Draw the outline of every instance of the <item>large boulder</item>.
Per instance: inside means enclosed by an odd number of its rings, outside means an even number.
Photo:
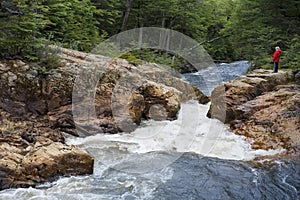
[[[91,174],[93,171],[93,158],[78,148],[79,147],[65,145],[63,142],[64,139],[58,135],[50,132],[48,134],[30,133],[25,132],[17,133],[0,133],[0,190],[15,187],[27,187],[31,186],[33,187],[38,184],[48,180],[52,180],[58,176]]]
[[[31,66],[19,60],[3,61],[0,66],[0,75],[1,79],[0,88],[0,106],[11,114],[18,117],[27,117],[31,115],[43,115],[49,118],[51,127],[74,135],[78,135],[75,130],[75,125],[72,113],[72,94],[76,77],[81,76],[86,76],[86,83],[81,85],[76,83],[76,88],[83,92],[82,104],[87,104],[80,109],[84,112],[88,106],[90,108],[94,106],[97,117],[93,123],[99,128],[94,127],[94,131],[88,131],[92,134],[101,132],[110,133],[133,130],[139,123],[143,119],[153,119],[157,120],[166,119],[175,119],[180,108],[179,103],[190,100],[197,100],[201,103],[206,103],[210,100],[200,91],[186,82],[180,79],[179,75],[172,71],[168,71],[155,64],[147,63],[139,66],[135,66],[122,59],[111,59],[103,56],[84,53],[76,51],[61,48],[59,56],[61,58],[59,66],[46,72],[41,71],[39,66]],[[86,94],[86,90],[91,90],[91,94],[95,94],[92,98]],[[124,129],[125,125],[129,123],[131,128]],[[121,109],[122,111],[122,116],[119,115]],[[94,82],[96,79],[98,83]]]
[[[237,134],[245,136],[251,139],[251,144],[253,149],[278,149],[282,148],[292,152],[300,150],[300,100],[300,89],[299,85],[290,83],[293,78],[292,73],[280,71],[279,73],[273,73],[267,70],[256,70],[246,75],[238,78],[227,83],[223,83],[212,92],[211,100],[211,106],[207,116],[216,118],[226,123],[230,124],[231,129]]]
[[[132,107],[131,111],[133,111],[133,116],[136,116],[136,112],[140,113],[143,118],[148,119],[155,119],[159,120],[164,119],[175,119],[180,108],[180,98],[181,92],[174,88],[152,82],[147,82],[137,89],[137,93],[135,93],[134,101],[131,103]],[[140,120],[139,116],[136,121]],[[142,105],[142,108],[139,106]]]
[[[211,105],[207,116],[212,118],[216,118],[226,123],[230,123],[232,120],[245,118],[242,110],[238,109],[239,106],[251,100],[265,92],[273,90],[277,85],[284,84],[288,83],[293,77],[292,73],[288,72],[281,71],[278,73],[273,73],[269,70],[254,70],[253,72],[249,73],[244,76],[239,77],[229,82],[223,83],[214,89],[211,96]]]
[[[231,122],[231,127],[237,134],[246,136],[252,139],[252,149],[276,149],[281,148],[289,150],[289,152],[300,152],[300,85],[289,84],[287,85],[282,85],[276,86],[272,92],[265,93],[258,97],[239,106],[237,109],[242,111],[244,118],[243,120],[235,120]]]

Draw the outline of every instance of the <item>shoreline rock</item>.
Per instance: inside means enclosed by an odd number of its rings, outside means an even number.
[[[243,111],[243,115],[247,119],[242,123],[239,121],[231,121],[231,127],[237,134],[245,136],[254,140],[252,144],[252,149],[271,149],[282,148],[288,150],[288,152],[293,153],[300,152],[300,85],[288,84],[286,85],[278,85],[273,91],[263,94],[248,102],[238,107],[238,109]]]
[[[61,59],[58,67],[42,73],[38,66],[31,65],[18,60],[8,60],[0,62],[0,183],[0,190],[13,187],[29,187],[62,176],[89,174],[93,173],[93,158],[77,147],[65,144],[62,132],[77,136],[81,133],[85,136],[101,132],[106,133],[116,133],[122,131],[130,132],[136,128],[142,119],[171,120],[176,119],[180,107],[180,103],[189,100],[197,100],[201,103],[207,103],[210,99],[196,88],[183,81],[171,72],[164,70],[155,64],[146,64],[135,66],[122,59],[111,59],[103,56],[90,54],[61,48],[59,55]],[[72,94],[75,81],[79,75],[87,74],[86,82],[92,81],[91,88],[87,88],[86,83],[76,85],[81,93],[83,105],[82,110],[84,114],[82,119],[83,123],[79,124],[73,119],[72,100]],[[95,109],[96,117],[93,122],[93,126],[89,126],[90,120],[86,109],[91,107]],[[89,92],[93,96],[89,96],[88,89],[93,89]]]
[[[92,174],[93,172],[93,165],[94,159],[85,152],[79,149],[78,147],[66,145],[64,137],[62,133],[52,130],[45,125],[48,123],[40,119],[36,118],[29,121],[14,121],[8,117],[6,112],[2,111],[0,121],[0,190],[19,187],[33,187],[38,184],[47,181],[51,181],[61,176]]]
[[[90,83],[77,84],[78,90],[82,90],[82,102],[86,101],[86,107],[82,108],[83,110],[87,107],[91,108],[94,100],[97,117],[95,124],[101,128],[101,132],[108,133],[115,133],[123,131],[119,124],[131,122],[133,129],[143,119],[149,119],[151,116],[157,119],[175,119],[180,107],[180,102],[191,100],[197,100],[201,103],[208,103],[210,99],[195,87],[177,77],[176,73],[164,69],[155,64],[146,63],[146,64],[135,66],[122,59],[113,59],[102,56],[61,48],[60,56],[61,60],[60,66],[54,69],[49,70],[47,75],[39,74],[38,67],[33,67],[19,60],[13,61],[4,61],[1,63],[0,74],[1,79],[0,88],[0,106],[12,115],[22,118],[25,118],[31,115],[38,115],[49,116],[51,127],[59,129],[73,135],[79,135],[76,132],[72,114],[72,93],[76,77],[80,75],[87,78],[82,80]],[[119,107],[112,105],[112,98],[116,105],[119,103],[124,107],[121,110],[128,112],[127,118],[122,122],[114,120],[114,114],[119,113]],[[155,88],[155,94],[149,95],[144,92],[150,88]],[[160,113],[161,109],[155,109],[155,105],[162,106],[167,113]],[[132,101],[136,101],[145,105],[137,109],[133,107],[137,103]],[[86,93],[87,87],[91,87],[91,94]],[[93,93],[96,86],[96,94]],[[151,109],[152,115],[148,114]],[[146,84],[148,89],[144,88]],[[169,105],[171,101],[173,105]]]
[[[245,136],[251,140],[251,147],[254,149],[286,149],[288,153],[300,153],[300,88],[299,84],[293,83],[293,76],[291,72],[285,72],[281,71],[275,74],[267,70],[256,70],[227,83],[223,83],[214,90],[211,97],[212,101],[210,109],[207,116],[218,119],[229,125],[232,130],[237,134]]]

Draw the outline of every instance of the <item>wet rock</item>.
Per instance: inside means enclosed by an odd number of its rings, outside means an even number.
[[[143,111],[142,114],[146,119],[175,119],[177,118],[177,114],[180,108],[180,97],[181,93],[177,89],[165,86],[161,84],[157,84],[153,82],[150,82],[145,84],[138,89],[139,93],[143,96],[145,106]]]
[[[145,114],[144,111],[146,107],[145,103],[145,99],[144,96],[136,91],[137,92],[132,93],[132,95],[130,99],[129,108],[129,113],[131,117],[134,122],[139,124],[140,123],[143,116]]]
[[[53,180],[53,178],[63,175],[74,175],[89,174],[93,173],[93,158],[75,146],[68,146],[60,142],[55,141],[43,136],[36,136],[29,134],[17,134],[12,133],[8,134],[0,134],[0,190],[15,187],[27,187],[34,186],[42,182],[49,180]]]
[[[258,70],[251,73],[219,86],[212,92],[212,102],[208,116],[220,119],[225,123],[229,123],[232,130],[237,134],[245,136],[249,138],[253,141],[251,144],[253,149],[285,149],[289,152],[299,151],[300,143],[300,86],[289,82],[293,79],[290,72],[282,72],[275,74],[268,71]]]
[[[86,136],[96,134],[100,132],[111,133],[134,130],[143,119],[168,120],[176,119],[180,107],[180,103],[189,100],[197,100],[201,103],[206,103],[210,100],[201,92],[183,81],[177,76],[158,67],[154,64],[148,64],[136,66],[129,64],[126,60],[118,59],[111,59],[103,56],[90,54],[66,49],[59,49],[60,62],[56,68],[50,70],[45,73],[41,73],[40,66],[32,66],[19,60],[0,61],[0,188],[1,189],[16,187],[29,187],[59,176],[93,173],[93,158],[75,146],[69,146],[64,143],[63,132],[77,136]],[[83,114],[80,119],[74,120],[74,107]],[[78,98],[72,98],[73,88],[84,94]],[[76,78],[85,74],[86,80],[74,85]],[[89,111],[85,108],[92,108],[95,114],[91,120]]]
[[[166,71],[166,69],[162,69],[158,66],[154,64],[153,65],[147,64],[139,66],[138,65],[139,69],[140,70],[135,73],[140,74],[141,74],[147,78],[147,80],[166,85],[166,86],[175,88],[179,91],[181,92],[180,97],[181,101],[185,101],[193,99],[199,101],[199,103],[204,104],[209,103],[210,99],[202,93],[199,89],[180,79],[181,75],[173,71]]]
[[[243,105],[239,106],[239,109],[246,110],[245,114],[248,118],[237,131],[242,135],[247,132],[249,137],[253,138],[254,142],[260,139],[264,142],[256,146],[264,149],[277,148],[284,148],[291,151],[299,150],[300,144],[300,88],[298,85],[288,84],[290,85],[277,86],[274,91],[262,95],[250,101]],[[266,141],[267,138],[270,141]]]
[[[49,112],[48,113],[49,127],[53,128],[51,129],[56,129],[66,133],[70,134],[74,136],[79,136],[76,131],[75,128],[75,124],[73,120],[72,109],[71,105],[66,105],[68,106],[63,106],[59,108],[53,110]]]
[[[255,70],[245,76],[242,76],[234,80],[220,85],[212,91],[211,100],[211,104],[210,109],[207,116],[212,118],[216,118],[226,123],[230,123],[232,121],[236,119],[243,119],[245,116],[243,110],[237,109],[239,105],[241,105],[251,100],[265,92],[273,90],[277,85],[284,84],[288,83],[293,76],[290,72],[285,72],[273,73],[267,70]]]
[[[33,115],[26,118],[28,119],[14,117],[0,108],[0,190],[13,187],[25,187],[34,186],[45,181],[52,180],[58,176],[87,174],[93,172],[93,158],[78,148],[73,146],[69,146],[65,144],[65,139],[62,133],[50,128],[50,124],[48,120],[43,117]]]

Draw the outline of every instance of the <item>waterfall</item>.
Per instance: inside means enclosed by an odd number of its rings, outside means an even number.
[[[100,134],[83,138],[77,138],[70,136],[66,137],[67,144],[79,146],[93,156],[95,160],[94,169],[94,174],[85,176],[63,177],[53,182],[45,183],[35,188],[5,190],[0,192],[0,199],[31,199],[55,199],[59,200],[70,199],[149,199],[249,199],[299,199],[300,178],[299,169],[299,161],[280,161],[270,164],[266,167],[255,167],[247,162],[260,155],[273,155],[283,150],[251,150],[250,141],[231,132],[227,126],[215,119],[205,117],[210,105],[201,105],[194,101],[183,103],[177,120],[171,121],[144,121],[138,129],[131,133],[121,133],[112,135]],[[228,64],[220,64],[215,67],[205,69],[196,73],[184,74],[183,78],[196,86],[209,95],[214,87],[222,81],[227,81],[241,75],[247,71],[249,64],[245,61]],[[201,82],[202,76],[221,72],[222,80],[209,80],[205,83]]]

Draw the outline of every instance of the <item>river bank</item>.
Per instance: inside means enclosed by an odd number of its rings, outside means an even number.
[[[107,145],[108,150],[98,150],[107,154],[102,156],[107,157],[112,153],[111,149],[120,149],[122,155],[126,155],[121,148],[141,154],[153,151],[172,151],[184,153],[191,150],[199,154],[227,159],[252,159],[260,155],[273,154],[286,150],[289,154],[299,152],[299,109],[299,87],[295,84],[290,84],[294,76],[288,72],[273,74],[269,71],[256,71],[222,84],[215,89],[211,96],[211,108],[208,115],[224,122],[229,125],[236,134],[249,138],[243,141],[237,136],[219,135],[225,130],[221,123],[214,121],[213,127],[208,127],[216,135],[204,135],[207,128],[205,123],[213,123],[206,118],[197,116],[197,112],[206,112],[206,108],[187,104],[187,108],[182,108],[182,103],[192,100],[202,104],[207,104],[210,99],[195,87],[180,79],[180,75],[161,68],[155,64],[150,64],[135,66],[122,59],[111,59],[104,57],[61,48],[61,65],[44,74],[40,74],[38,68],[27,64],[21,61],[5,61],[0,64],[1,86],[0,110],[1,152],[0,168],[1,172],[1,189],[34,186],[43,182],[62,176],[89,174],[94,173],[94,154],[90,147],[84,150],[77,148],[77,142],[68,144],[65,140],[68,135],[77,136],[87,136],[99,134],[124,133],[129,135],[105,136],[99,140],[95,139],[101,144]],[[81,101],[86,104],[78,109],[84,114],[74,120],[72,113],[72,92],[75,79],[84,73],[90,81],[99,76],[100,79],[92,96],[94,101],[90,101],[85,95],[85,88],[79,85]],[[129,133],[144,125],[144,120],[163,121],[157,130],[152,129],[141,132],[142,128],[130,135]],[[170,128],[163,131],[166,121],[178,119],[178,113],[183,110],[183,122],[177,121],[170,123]],[[91,106],[95,108],[96,118],[91,119],[85,110]],[[247,143],[251,144],[253,151],[246,150]],[[178,133],[173,143],[168,140]],[[223,136],[229,142],[218,141]],[[101,140],[106,137],[110,142]],[[230,142],[235,139],[239,144]],[[79,146],[85,140],[80,139]],[[239,149],[234,152],[230,148]],[[155,135],[151,140],[145,140]],[[159,130],[159,134],[152,132]],[[116,156],[113,151],[112,157]],[[84,72],[80,71],[83,67]]]
[[[295,81],[294,75],[290,72],[281,71],[273,74],[271,70],[255,70],[238,78],[220,85],[213,91],[211,96],[212,102],[208,115],[210,117],[216,118],[229,125],[236,134],[247,137],[253,149],[284,149],[289,153],[299,153],[300,143],[300,86]]]
[[[13,187],[28,187],[63,176],[80,175],[93,173],[94,159],[84,151],[73,145],[66,144],[65,136],[69,134],[76,136],[84,136],[102,133],[117,133],[122,131],[131,132],[137,128],[142,119],[167,120],[173,120],[177,118],[177,114],[180,109],[181,101],[196,100],[200,103],[206,103],[210,100],[200,91],[196,88],[183,81],[171,72],[165,70],[154,64],[148,64],[137,67],[121,59],[111,59],[106,57],[74,51],[67,49],[60,49],[60,60],[58,65],[47,71],[41,70],[41,66],[37,66],[20,60],[5,60],[0,63],[0,153],[0,189],[5,189]],[[84,85],[76,84],[76,78],[84,74],[88,75],[84,81],[97,80],[92,87],[92,101],[85,95],[89,88]],[[88,107],[93,107],[95,111],[95,118],[91,119],[86,109]],[[76,105],[77,100],[72,93],[75,86],[78,92],[80,105]],[[79,117],[74,117],[74,110],[83,114]]]

